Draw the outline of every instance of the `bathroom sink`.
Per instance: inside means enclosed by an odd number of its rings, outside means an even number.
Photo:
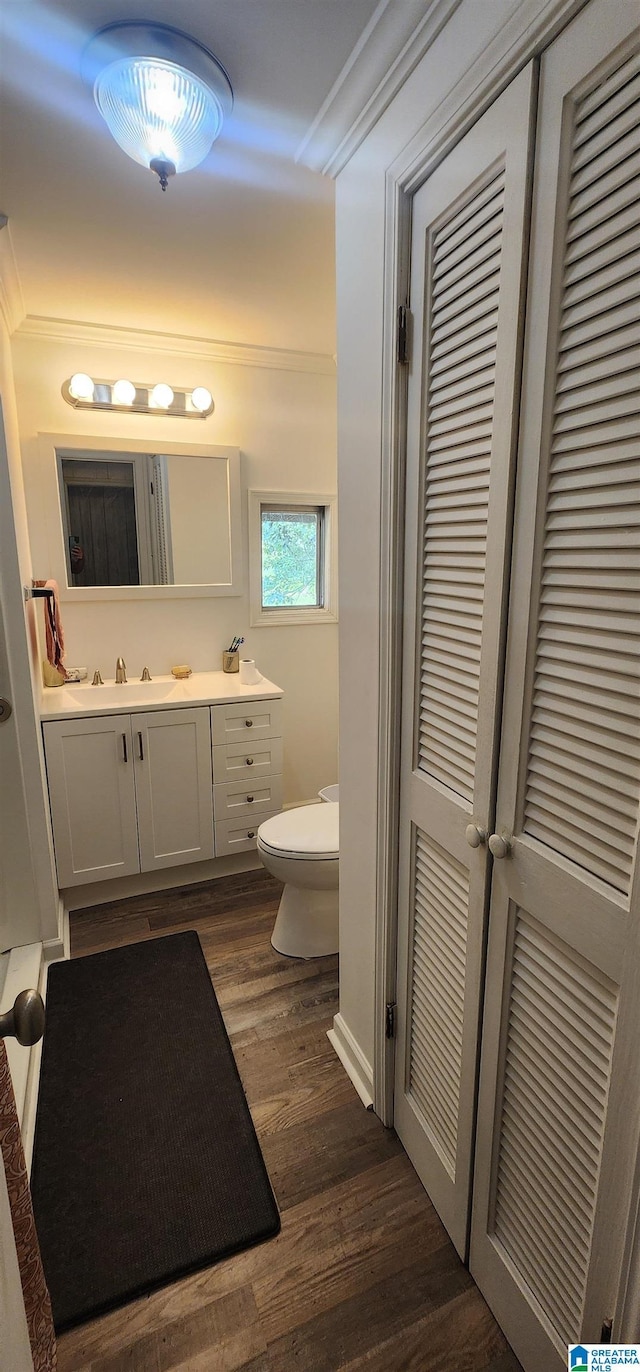
[[[118,705],[124,707],[148,703],[151,706],[157,703],[171,699],[184,699],[187,694],[184,681],[130,682],[118,684],[108,682],[99,686],[85,685],[76,687],[65,686],[61,688],[74,703],[91,710],[101,707]]]

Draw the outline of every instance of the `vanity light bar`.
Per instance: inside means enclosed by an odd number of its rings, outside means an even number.
[[[196,387],[192,390],[175,389],[165,383],[147,384],[129,382],[123,378],[115,381],[95,379],[83,373],[77,373],[63,383],[61,389],[64,400],[73,407],[80,410],[107,410],[121,412],[133,412],[155,415],[173,415],[184,418],[205,419],[214,410],[214,402],[210,392],[204,387]]]

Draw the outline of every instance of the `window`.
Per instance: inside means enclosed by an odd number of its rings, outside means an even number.
[[[251,624],[263,624],[335,621],[335,576],[333,565],[332,545],[334,541],[335,497],[300,494],[250,491]]]

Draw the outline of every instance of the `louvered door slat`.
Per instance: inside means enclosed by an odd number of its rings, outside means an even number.
[[[508,1020],[507,1065],[502,1110],[503,1120],[494,1217],[496,1235],[567,1343],[580,1326],[601,1151],[616,1011],[616,991],[566,947],[562,946],[521,913],[516,927]],[[589,1131],[575,1129],[575,1113],[567,1103],[566,1076],[558,1061],[558,1045],[574,1066],[579,1097],[581,1082],[589,1097]],[[551,1201],[548,1191],[537,1184],[538,1168],[530,1168],[531,1146],[554,1174],[557,1199]],[[597,1019],[582,1019],[578,1030],[571,1022],[571,1008],[587,996],[598,1011]],[[545,1279],[551,1256],[565,1251],[565,1264],[553,1262],[555,1281],[548,1286]],[[576,1241],[567,1253],[564,1213],[571,1214]],[[537,1047],[548,1046],[549,1051],[530,1052],[530,1034],[522,1031],[535,1022]]]
[[[589,116],[582,116],[576,127],[574,142],[575,153],[574,166],[579,167],[590,160],[604,148],[609,146],[637,124],[635,106],[640,97],[640,77],[636,74],[621,86],[620,90]]]
[[[601,83],[596,83],[593,90],[582,99],[576,111],[575,124],[577,135],[575,144],[579,147],[583,131],[589,127],[589,122],[596,111],[601,111],[601,118],[605,120],[617,112],[618,105],[616,99],[618,92],[625,90],[638,75],[638,62],[637,55],[633,54],[608,75],[607,79]]]
[[[432,257],[430,359],[427,387],[428,414],[425,483],[423,638],[424,649],[419,730],[419,766],[442,778],[464,798],[472,800],[473,792],[482,624],[482,604],[486,555],[486,527],[489,491],[489,455],[492,431],[497,320],[495,304],[485,318],[476,317],[470,338],[464,310],[469,281],[482,263],[494,277],[499,269],[504,195],[504,172],[499,173],[476,193],[480,199],[475,207],[469,202],[459,216],[452,234],[446,224],[434,232],[431,244]],[[465,663],[469,690],[461,729],[460,698],[452,700],[452,719],[448,720],[448,705],[442,689],[443,675],[434,683],[429,662],[449,638],[451,653]],[[458,519],[458,511],[473,517],[478,544],[463,547],[457,535],[447,541],[446,523]],[[459,281],[461,328],[456,332],[448,316],[444,338],[440,335],[439,312],[442,300],[451,304],[451,292]],[[448,598],[455,601],[458,618],[452,622],[446,612]],[[437,545],[433,543],[434,520],[442,519]],[[440,584],[438,602],[429,592],[435,580]],[[450,749],[447,774],[443,770],[447,745]],[[485,456],[481,456],[474,444],[482,441]]]
[[[610,247],[607,264],[598,267],[592,257],[582,258],[581,270],[575,269],[567,274],[565,280],[565,301],[567,309],[567,323],[571,324],[605,311],[637,293],[629,284],[637,270],[640,262],[636,237],[635,252],[627,252],[623,240]],[[585,307],[581,315],[577,309],[582,303]]]
[[[588,759],[592,780],[602,786],[602,803],[583,808],[580,793],[556,789],[532,745],[525,803],[525,831],[624,892],[629,889],[640,794],[640,777],[632,759],[639,756],[637,702],[640,697],[640,633],[638,611],[640,588],[640,465],[632,459],[640,454],[640,379],[638,346],[617,348],[621,316],[640,295],[640,257],[634,232],[619,234],[620,214],[629,214],[640,196],[640,168],[631,157],[631,140],[637,140],[640,76],[637,59],[627,65],[627,79],[585,116],[578,106],[573,158],[569,176],[569,210],[573,247],[563,277],[560,324],[562,374],[555,395],[535,682],[532,715],[532,744],[543,739],[551,756],[557,751],[564,769]],[[575,683],[593,683],[597,699],[597,719],[571,711]],[[607,340],[604,359],[595,352],[585,370],[585,336]],[[574,618],[577,589],[590,595],[589,614]],[[611,616],[611,604],[598,608],[597,594],[616,592],[616,615]],[[548,591],[555,591],[552,627],[545,606]],[[597,204],[600,229],[594,238],[593,209]],[[563,663],[566,668],[565,695],[559,694]],[[612,237],[607,237],[607,221],[614,206]],[[582,245],[576,266],[577,243]]]
[[[599,263],[606,254],[608,244],[617,244],[618,237],[628,232],[634,245],[633,233],[636,222],[636,213],[635,206],[623,203],[622,208],[608,214],[604,220],[587,229],[583,219],[579,219],[567,237],[566,256],[567,269],[570,270],[571,264],[586,256],[592,255],[595,262]]]
[[[430,1130],[443,1152],[451,1175],[455,1176],[457,1126],[463,1026],[468,896],[468,875],[463,867],[419,830],[416,835],[413,934],[411,1027],[409,1050],[409,1088]],[[430,1086],[439,1084],[440,1090],[434,1093]]]
[[[447,217],[446,222],[440,226],[438,241],[435,251],[436,260],[442,259],[452,247],[457,247],[478,224],[495,215],[496,200],[502,198],[503,186],[494,179],[490,179],[482,188],[477,190],[472,199],[466,201],[458,211]]]
[[[595,248],[582,237],[580,241],[580,252],[567,253],[567,263],[565,279],[568,289],[576,284],[590,280],[599,280],[601,271],[605,273],[604,280],[609,281],[616,279],[616,274],[622,271],[622,260],[636,253],[638,246],[637,230],[631,219],[631,214],[628,210],[627,232],[622,232],[618,226],[607,224],[606,233],[603,232],[601,242]]]

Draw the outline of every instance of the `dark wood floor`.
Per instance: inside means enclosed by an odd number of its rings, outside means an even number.
[[[295,1372],[494,1372],[520,1372],[519,1365],[450,1242],[396,1136],[362,1106],[325,1036],[337,1006],[337,958],[303,961],[284,958],[272,951],[269,940],[281,887],[264,872],[256,872],[77,912],[71,917],[72,956],[78,956],[191,927],[198,931],[231,1039],[282,1216],[280,1236],[59,1337],[59,1372]]]

